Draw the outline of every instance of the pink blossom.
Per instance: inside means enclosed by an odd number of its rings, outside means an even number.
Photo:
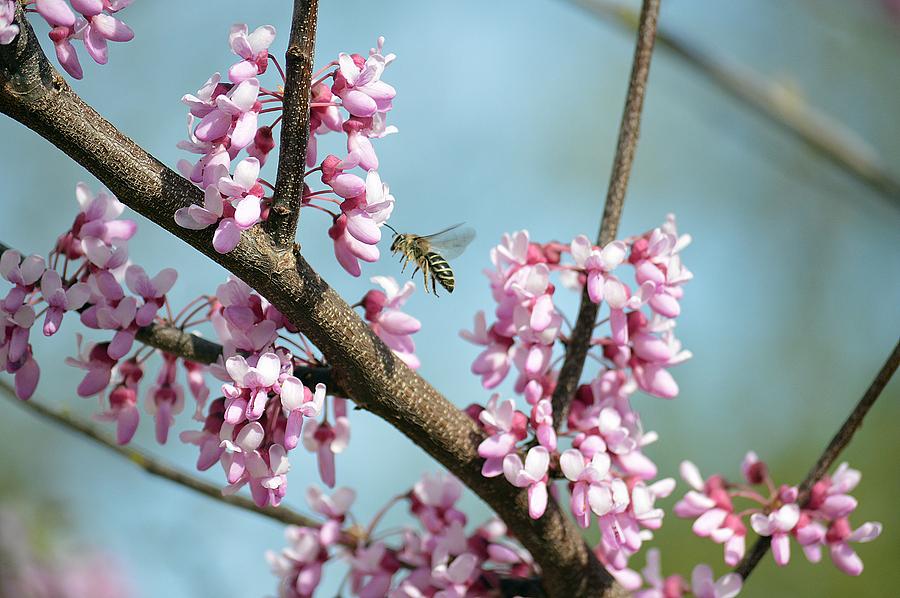
[[[109,409],[94,416],[99,421],[115,421],[117,425],[117,443],[121,445],[129,443],[133,437],[138,427],[140,415],[137,405],[137,389],[129,386],[121,385],[110,391],[108,398]]]
[[[688,461],[683,461],[680,467],[681,476],[692,489],[675,505],[673,512],[679,517],[685,518],[696,517],[692,529],[695,534],[701,537],[708,537],[717,543],[724,544],[725,562],[731,566],[736,565],[744,555],[745,545],[746,529],[740,518],[735,515],[732,501],[724,486],[724,480],[719,476],[711,476],[705,483],[696,466]]]
[[[71,27],[75,25],[76,19],[74,14],[68,4],[62,0],[36,0],[35,7],[38,13],[52,26],[58,26]]]
[[[151,279],[140,266],[132,265],[127,268],[125,275],[126,284],[133,293],[143,298],[144,304],[137,310],[134,320],[137,325],[143,327],[152,323],[158,311],[165,303],[165,296],[177,280],[177,271],[171,268],[164,269]]]
[[[300,439],[304,417],[317,418],[321,413],[326,393],[325,385],[321,383],[316,385],[315,394],[311,393],[295,376],[287,376],[280,384],[280,394],[282,406],[288,414],[284,437],[284,445],[289,451],[298,445]]]
[[[420,363],[415,353],[415,345],[411,336],[421,328],[420,321],[399,310],[415,289],[415,285],[409,281],[401,288],[393,277],[376,276],[371,278],[371,282],[380,285],[384,291],[374,290],[367,292],[362,301],[366,318],[372,329],[399,358],[412,368],[418,368]]]
[[[691,582],[691,591],[696,598],[732,598],[740,593],[742,586],[742,579],[737,573],[729,573],[714,581],[712,570],[708,565],[700,564],[695,567],[692,573]]]
[[[268,64],[268,47],[273,43],[276,33],[275,28],[271,26],[260,26],[249,34],[247,24],[235,24],[230,27],[229,42],[232,52],[243,59],[230,67],[228,72],[230,80],[235,83],[239,83],[243,81],[257,76],[265,72]]]
[[[15,23],[15,16],[16,2],[13,0],[0,0],[0,45],[6,45],[12,42],[19,33],[19,27]]]
[[[357,260],[362,260],[368,262],[376,262],[380,256],[379,247],[361,242],[347,232],[347,219],[346,215],[341,214],[334,222],[328,233],[334,242],[334,250],[336,258],[342,267],[351,275],[357,277],[361,274],[360,266]]]
[[[476,312],[474,328],[472,332],[464,330],[460,332],[460,336],[472,343],[486,347],[482,353],[477,356],[471,367],[473,373],[482,377],[482,385],[488,389],[496,387],[506,376],[512,363],[510,351],[513,345],[513,340],[507,337],[503,337],[496,333],[493,326],[489,330],[486,326],[485,316],[483,311]]]
[[[264,192],[262,187],[258,180],[260,165],[258,159],[250,157],[243,160],[237,164],[233,178],[226,175],[219,179],[217,186],[219,191],[234,208],[234,220],[240,230],[247,230],[260,221],[261,213],[261,203]]]
[[[328,487],[334,487],[335,481],[335,454],[341,453],[349,443],[350,427],[349,421],[346,416],[345,408],[343,408],[343,415],[336,415],[334,425],[325,420],[320,424],[317,420],[312,420],[305,425],[302,434],[303,445],[308,451],[317,453],[318,468],[321,479]],[[333,399],[336,406],[340,400],[343,405],[343,400]]]
[[[223,392],[227,398],[232,398],[231,405],[235,407],[245,404],[246,408],[232,415],[227,414],[232,411],[232,407],[227,407],[226,416],[226,421],[230,423],[238,423],[245,417],[251,420],[256,420],[261,417],[268,401],[268,395],[273,386],[277,382],[281,368],[281,361],[276,354],[269,352],[249,361],[239,354],[226,359],[226,369],[234,382],[234,386],[230,388],[223,387]]]
[[[766,515],[759,513],[754,513],[751,517],[751,527],[762,536],[771,536],[771,542],[773,554],[776,564],[783,566],[789,563],[790,557],[790,533],[800,520],[800,507],[796,504],[787,504]]]
[[[500,475],[504,472],[503,468],[504,458],[515,450],[516,441],[524,439],[524,429],[520,437],[514,429],[516,411],[514,401],[510,399],[499,401],[499,395],[495,394],[491,398],[486,407],[479,415],[479,419],[490,431],[491,435],[480,443],[477,454],[486,460],[482,467],[482,474],[486,477],[495,477]]]
[[[394,88],[380,80],[385,68],[390,62],[390,58],[377,53],[366,59],[357,54],[352,55],[341,53],[338,60],[340,68],[336,75],[332,91],[342,99],[343,105],[353,116],[368,117],[378,112],[385,112],[391,108],[392,99],[396,94]]]
[[[165,444],[168,437],[169,430],[174,424],[174,416],[180,413],[184,407],[184,395],[182,386],[176,382],[177,362],[177,357],[170,354],[163,353],[163,364],[155,383],[149,390],[145,399],[145,410],[155,418],[155,424],[156,440],[161,444]]]
[[[345,520],[348,512],[356,497],[356,492],[349,488],[339,488],[330,496],[311,485],[306,492],[306,499],[312,510],[328,518],[320,529],[320,538],[323,545],[328,546],[334,544],[340,539],[341,525]]]
[[[834,521],[829,528],[825,537],[825,541],[829,548],[831,559],[837,568],[848,575],[859,576],[863,570],[863,562],[848,543],[852,542],[864,543],[872,541],[879,536],[882,530],[882,524],[877,522],[866,522],[855,530],[852,530],[847,519],[843,517]]]
[[[41,277],[41,292],[48,306],[43,329],[44,336],[51,336],[57,331],[66,311],[78,310],[86,303],[90,295],[89,287],[83,283],[72,284],[67,290],[63,288],[62,279],[56,271],[47,269]]]
[[[527,454],[524,465],[517,453],[510,454],[505,457],[503,463],[503,469],[506,479],[515,486],[521,488],[528,488],[529,515],[534,519],[539,519],[546,509],[548,497],[547,490],[547,473],[549,465],[549,452],[542,445],[530,449]]]
[[[79,358],[66,358],[65,363],[72,366],[87,370],[87,374],[75,391],[79,396],[88,397],[102,392],[110,383],[113,368],[117,361],[108,356],[108,343],[91,344],[83,345],[80,333],[77,338]]]
[[[279,595],[291,598],[307,598],[312,596],[321,580],[322,566],[327,557],[326,549],[321,543],[317,531],[313,529],[294,526],[288,526],[284,532],[289,545],[279,554],[270,551],[266,553],[266,558],[272,571],[279,579]]]
[[[571,494],[571,509],[581,527],[588,527],[590,520],[590,512],[593,511],[599,518],[612,513],[625,511],[630,501],[627,487],[622,480],[610,476],[610,457],[605,453],[599,452],[594,455],[591,461],[587,462],[579,450],[567,449],[560,457],[560,466],[564,474],[573,484]]]

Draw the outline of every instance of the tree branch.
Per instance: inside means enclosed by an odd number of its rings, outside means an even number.
[[[865,416],[874,404],[900,364],[900,340],[861,399],[839,429],[799,487],[798,503],[803,507],[807,504],[813,486],[827,473],[843,450],[850,442],[854,434],[861,426]],[[744,580],[749,576],[770,548],[771,537],[760,537],[749,552],[734,569]]]
[[[231,271],[265,297],[324,353],[339,382],[356,404],[385,419],[452,472],[496,511],[542,569],[544,586],[549,596],[621,596],[623,592],[585,544],[578,529],[553,500],[541,520],[533,520],[528,516],[527,493],[498,478],[483,478],[476,448],[484,436],[473,421],[398,359],[338,294],[324,282],[298,252],[284,251],[257,227],[244,232],[238,246],[226,255],[217,254],[212,247],[212,230],[192,231],[178,227],[173,216],[178,208],[203,201],[201,191],[143,150],[81,100],[44,57],[33,31],[17,9],[17,22],[22,32],[12,44],[0,46],[0,110],[44,137],[101,180],[121,201]]]
[[[635,52],[625,105],[620,127],[616,152],[596,245],[603,246],[615,239],[617,232],[639,135],[641,115],[657,27],[660,5],[660,0],[644,0],[640,15]],[[578,316],[568,343],[565,357],[552,398],[554,424],[557,430],[566,419],[569,406],[580,380],[600,305],[591,301],[585,284],[582,294]]]
[[[237,495],[224,496],[220,487],[197,478],[190,474],[156,459],[147,453],[127,446],[122,446],[107,438],[92,426],[65,412],[51,408],[33,400],[23,401],[16,398],[14,389],[5,381],[0,380],[0,389],[10,402],[68,430],[74,432],[119,455],[124,457],[149,474],[162,478],[220,502],[250,511],[285,524],[316,528],[320,527],[320,523],[286,507],[259,507],[248,498]],[[351,540],[348,533],[345,544],[352,548],[356,545],[355,540]]]
[[[309,130],[310,108],[310,87],[313,70],[318,0],[295,0],[290,37],[286,55],[286,73],[277,176],[271,209],[264,227],[278,248],[290,247],[295,238],[301,203]]]
[[[712,56],[680,36],[663,29],[658,32],[657,41],[659,46],[681,60],[726,94],[778,126],[850,176],[878,193],[896,206],[900,206],[900,180],[892,173],[874,148],[846,125],[815,107],[784,86],[765,77],[742,64]],[[626,6],[602,0],[567,0],[590,14],[631,30],[637,27],[637,14]]]

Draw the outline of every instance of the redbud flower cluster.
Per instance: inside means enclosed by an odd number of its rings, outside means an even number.
[[[796,487],[784,485],[776,486],[770,477],[767,465],[753,452],[748,452],[740,467],[746,484],[731,483],[718,474],[704,480],[696,466],[687,460],[681,464],[681,475],[692,489],[675,505],[674,512],[678,517],[695,518],[692,530],[697,536],[709,538],[725,547],[725,563],[734,566],[743,556],[748,521],[753,530],[760,535],[770,537],[774,561],[782,567],[790,562],[792,538],[801,546],[809,561],[820,562],[823,549],[827,549],[835,566],[848,575],[860,575],[864,565],[850,544],[871,541],[881,534],[882,526],[876,522],[866,522],[854,530],[849,523],[849,516],[859,504],[849,493],[858,485],[862,475],[843,462],[833,474],[814,484],[805,503],[798,503],[799,493]],[[736,511],[733,503],[735,499],[749,501],[752,506]]]
[[[273,129],[280,123],[284,95],[280,88],[270,89],[262,86],[258,77],[265,73],[271,60],[285,81],[279,63],[267,52],[275,37],[275,28],[265,25],[250,33],[245,25],[234,25],[228,38],[232,50],[241,60],[230,67],[225,82],[217,72],[194,94],[186,94],[182,100],[189,107],[188,140],[178,144],[180,148],[201,156],[195,164],[182,159],[179,165],[180,172],[204,190],[204,203],[179,210],[175,220],[183,227],[198,230],[217,225],[212,244],[219,253],[231,252],[240,240],[241,232],[266,219],[272,197],[264,189],[274,187],[258,175],[274,145]],[[314,75],[310,93],[310,130],[306,162],[311,169],[305,175],[321,172],[321,181],[328,187],[317,191],[306,185],[301,206],[328,213],[333,221],[329,231],[339,263],[354,276],[360,276],[359,260],[371,262],[378,261],[381,228],[393,209],[394,199],[377,172],[379,162],[371,141],[397,131],[385,121],[396,91],[381,79],[385,69],[395,58],[394,54],[383,55],[383,38],[379,39],[377,48],[370,50],[368,58],[343,53]],[[317,163],[318,137],[330,132],[342,132],[346,135],[347,157],[330,156]],[[259,126],[260,115],[278,113],[272,124]],[[231,175],[231,165],[245,149],[248,156],[239,161]],[[339,213],[327,209],[322,203],[339,207]],[[359,167],[365,172],[365,179],[353,172]]]
[[[312,509],[327,519],[320,528],[290,527],[286,530],[287,547],[279,553],[269,552],[267,556],[273,572],[279,579],[279,597],[298,598],[312,596],[321,579],[323,566],[338,559],[349,565],[349,583],[351,592],[357,596],[406,598],[436,596],[444,598],[495,595],[500,586],[500,578],[528,578],[535,573],[528,553],[507,538],[506,526],[496,518],[490,520],[469,533],[465,531],[467,516],[456,507],[463,487],[456,479],[446,475],[424,476],[410,492],[395,497],[375,517],[365,531],[358,527],[342,529],[355,496],[352,490],[340,488],[330,497],[311,487],[307,492],[307,499]],[[377,534],[377,526],[387,509],[399,502],[405,502],[422,529],[406,527],[399,531]],[[399,536],[393,543],[385,539],[390,535]]]
[[[81,41],[91,58],[100,65],[108,63],[108,42],[127,42],[134,38],[134,33],[128,26],[113,15],[131,4],[134,0],[72,0],[68,3],[64,0],[29,0],[24,3],[26,12],[38,13],[50,26],[49,36],[53,43],[58,61],[65,71],[77,80],[83,78],[83,71],[73,41]],[[19,32],[19,27],[14,22],[16,4],[15,0],[0,0],[0,44],[10,44]]]
[[[495,268],[487,272],[496,306],[494,319],[489,325],[483,312],[476,316],[474,332],[462,332],[463,337],[484,348],[471,367],[486,388],[495,388],[514,370],[514,391],[524,396],[529,411],[519,412],[515,401],[494,394],[486,406],[472,405],[466,410],[489,435],[477,448],[484,461],[482,472],[487,477],[503,475],[511,484],[528,490],[531,517],[538,519],[544,514],[553,477],[564,477],[568,484],[570,509],[578,524],[586,528],[596,516],[601,534],[596,556],[614,572],[625,571],[628,560],[662,524],[663,511],[655,506],[656,499],[670,495],[676,483],[670,478],[654,481],[658,470],[642,449],[656,439],[655,433],[643,431],[638,413],[631,408],[630,397],[638,389],[655,396],[672,399],[679,391],[668,369],[690,357],[674,336],[674,318],[679,315],[683,284],[692,276],[682,265],[679,254],[691,238],[678,235],[673,216],[662,226],[637,237],[595,248],[583,235],[568,245],[533,243],[525,231],[506,236],[490,255]],[[555,272],[563,285],[579,291],[586,285],[590,299],[607,307],[608,332],[595,328],[589,355],[601,365],[591,382],[579,387],[565,423],[557,433],[551,400],[558,374],[554,366],[559,347],[568,342],[564,318],[554,302],[557,287],[550,278]],[[626,266],[633,272],[633,287],[619,277]],[[571,448],[559,447],[564,438]]]

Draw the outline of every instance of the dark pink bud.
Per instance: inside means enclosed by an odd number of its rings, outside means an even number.
[[[323,82],[314,86],[311,92],[311,102],[318,103],[330,102],[332,97],[332,92],[328,85]]]
[[[627,324],[630,336],[635,334],[647,326],[647,319],[643,312],[636,310],[628,313],[626,317]]]
[[[826,537],[826,542],[833,543],[843,542],[852,532],[848,519],[845,516],[834,521],[829,528]]]
[[[527,431],[529,418],[523,413],[519,411],[515,411],[513,417],[511,431],[519,441],[523,439],[527,436]]]
[[[258,74],[262,74],[266,71],[268,64],[268,51],[264,49],[256,56],[255,65],[256,63]]]
[[[767,471],[767,467],[765,463],[761,461],[757,461],[748,468],[746,472],[746,476],[749,483],[754,484],[760,484],[764,482],[768,475]]]
[[[342,161],[336,155],[328,155],[322,162],[321,167],[322,173],[321,182],[328,184],[335,176],[341,172],[337,165]]]
[[[484,407],[476,403],[472,403],[463,410],[465,414],[477,423],[481,424],[479,417],[481,412],[484,411]]]
[[[120,409],[137,403],[137,392],[132,388],[124,386],[119,386],[110,392],[109,399],[110,407],[114,409]]]
[[[807,506],[810,509],[815,510],[821,507],[827,497],[828,488],[830,484],[826,480],[821,480],[815,483],[811,490]]]
[[[684,594],[686,585],[683,579],[678,575],[673,575],[665,578],[663,585],[663,598],[681,598]]]
[[[365,316],[367,320],[374,321],[382,310],[387,300],[385,293],[379,290],[371,290],[366,293],[361,302],[365,310]]]
[[[528,264],[531,265],[541,263],[546,263],[547,261],[542,248],[538,243],[530,243],[528,247],[527,257],[526,259]]]
[[[361,70],[365,68],[366,64],[366,58],[361,55],[357,53],[353,53],[351,57],[355,65]]]
[[[647,251],[649,244],[648,238],[640,238],[634,242],[631,248],[631,252],[628,258],[628,261],[633,264],[646,259]]]

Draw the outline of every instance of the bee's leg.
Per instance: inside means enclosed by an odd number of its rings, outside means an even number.
[[[423,274],[423,286],[427,294],[428,292],[428,283],[429,271],[428,262],[424,262],[422,270]]]
[[[433,276],[432,277],[431,282],[433,291],[436,297],[438,297],[437,288],[436,290],[437,282],[437,278]]]

